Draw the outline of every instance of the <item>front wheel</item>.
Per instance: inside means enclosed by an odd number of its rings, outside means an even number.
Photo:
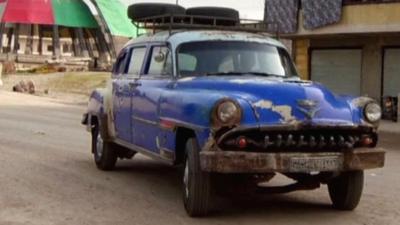
[[[112,145],[113,144],[109,142],[105,140],[104,140],[100,134],[98,125],[97,126],[93,128],[92,135],[92,151],[94,155],[94,160],[98,169],[106,171],[113,170],[117,161],[117,153],[113,150]]]
[[[344,172],[337,177],[333,179],[328,183],[328,187],[331,200],[334,208],[341,210],[354,210],[358,205],[360,201],[363,189],[364,181],[364,171],[350,171],[348,172]]]
[[[190,138],[186,144],[186,150],[184,167],[183,176],[183,196],[184,204],[186,211],[189,216],[194,217],[207,216],[209,209],[210,191],[210,187],[211,181],[210,174],[201,170],[200,165],[200,159],[199,155],[200,151],[196,138]]]

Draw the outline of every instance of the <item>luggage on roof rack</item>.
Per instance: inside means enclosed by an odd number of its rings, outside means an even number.
[[[237,10],[229,8],[219,7],[196,7],[192,8],[188,8],[186,11],[186,15],[200,16],[217,17],[221,18],[216,21],[216,25],[223,26],[234,26],[240,23],[240,18],[239,13]],[[214,21],[211,19],[197,19],[193,22],[197,24],[212,25]]]
[[[138,21],[142,20],[146,18],[158,16],[163,15],[184,15],[186,12],[185,8],[181,6],[173,4],[155,3],[135,3],[137,4],[130,5],[128,8],[128,14],[129,18],[133,21]]]
[[[169,4],[153,3],[139,3],[129,6],[128,15],[134,24],[139,28],[150,30],[154,32],[163,30],[182,29],[202,29],[225,30],[233,31],[260,32],[267,33],[267,24],[262,21],[256,20],[241,20],[238,11],[234,9],[221,7],[196,7],[185,10],[182,6]]]

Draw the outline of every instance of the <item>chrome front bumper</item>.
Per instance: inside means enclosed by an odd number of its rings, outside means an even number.
[[[383,167],[385,160],[385,152],[381,149],[376,149],[367,148],[363,149],[348,150],[344,153],[327,152],[307,153],[258,153],[248,152],[226,151],[202,151],[200,154],[201,167],[203,171],[222,173],[269,173],[273,172],[286,173],[299,173],[322,172],[332,172],[349,171],[370,169]]]

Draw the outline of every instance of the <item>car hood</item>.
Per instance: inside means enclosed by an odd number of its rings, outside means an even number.
[[[245,114],[252,113],[260,124],[270,125],[293,124],[301,122],[304,123],[329,126],[330,125],[354,125],[352,108],[347,100],[336,95],[320,84],[308,81],[302,81],[297,78],[289,79],[270,77],[248,76],[210,76],[206,77],[193,77],[180,79],[177,83],[177,88],[185,88],[194,89],[200,93],[204,91],[220,93],[222,96],[234,99],[244,99],[250,106],[253,112],[244,112]]]

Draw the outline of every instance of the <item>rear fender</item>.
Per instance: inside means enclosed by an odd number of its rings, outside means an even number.
[[[112,94],[112,85],[110,81],[109,81],[106,88],[98,89],[94,90],[91,95],[89,100],[87,112],[84,116],[83,122],[87,122],[83,124],[85,124],[88,131],[91,132],[92,128],[95,124],[96,120],[100,128],[100,132],[103,138],[106,140],[114,139],[116,135],[115,134],[115,130],[113,113]]]

